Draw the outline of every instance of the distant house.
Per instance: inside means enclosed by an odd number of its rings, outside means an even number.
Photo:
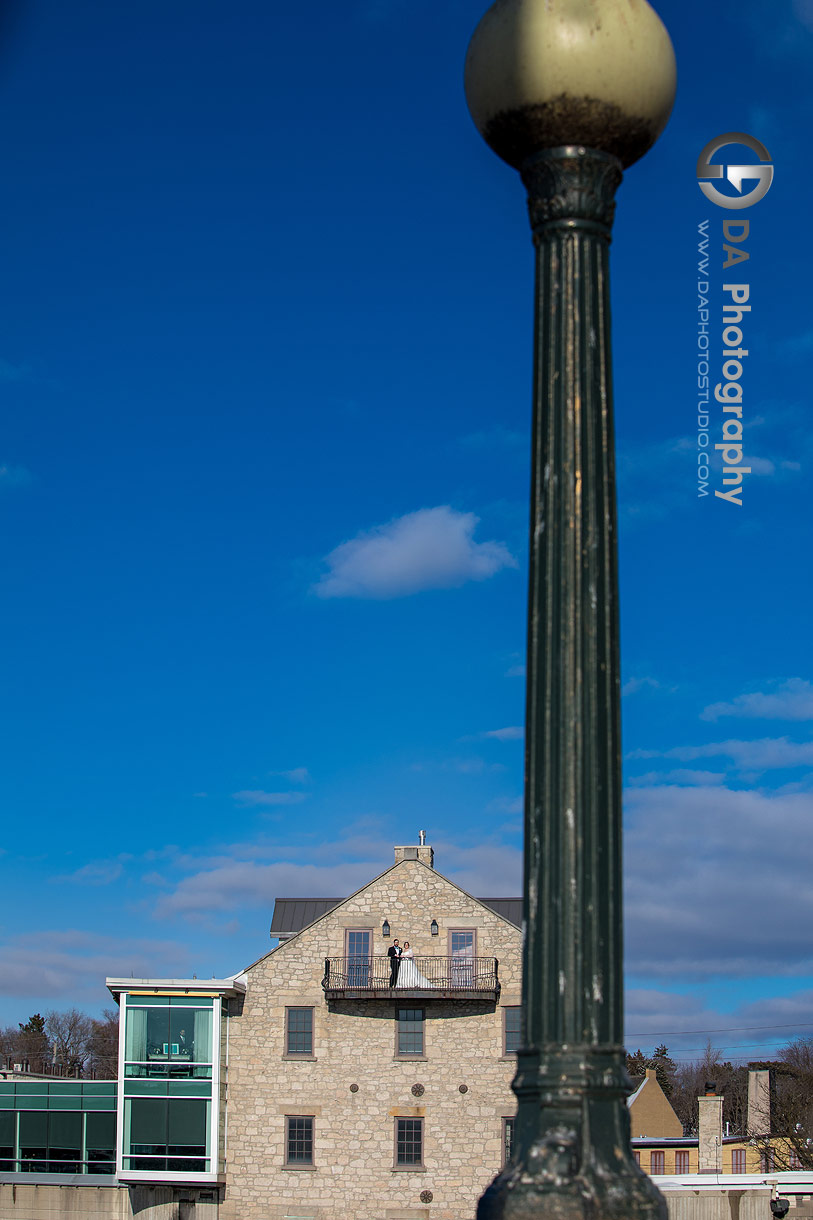
[[[635,1089],[628,1099],[631,1134],[633,1138],[655,1137],[661,1139],[683,1137],[683,1127],[657,1079],[656,1069],[646,1069],[645,1075],[631,1078]]]

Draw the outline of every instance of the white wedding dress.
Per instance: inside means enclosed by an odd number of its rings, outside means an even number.
[[[413,950],[409,949],[401,955],[398,974],[395,986],[399,988],[430,988],[435,985],[415,966]]]

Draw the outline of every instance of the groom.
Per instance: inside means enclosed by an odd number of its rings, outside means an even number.
[[[395,987],[400,967],[400,960],[402,952],[398,939],[394,939],[393,944],[387,949],[387,955],[390,960],[390,976],[389,987]]]

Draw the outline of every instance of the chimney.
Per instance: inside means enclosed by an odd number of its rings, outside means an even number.
[[[770,1135],[770,1070],[752,1070],[748,1074],[748,1090],[746,1132],[748,1136]]]
[[[405,860],[418,860],[430,868],[434,867],[433,861],[434,855],[433,848],[424,842],[425,836],[425,832],[421,832],[421,843],[417,846],[395,846],[394,850],[395,854],[395,863],[397,864]]]
[[[712,1082],[706,1082],[705,1095],[698,1098],[699,1114],[698,1134],[699,1138],[698,1149],[698,1173],[720,1173],[722,1169],[722,1146],[723,1130],[722,1125],[723,1097],[716,1094],[716,1085]]]

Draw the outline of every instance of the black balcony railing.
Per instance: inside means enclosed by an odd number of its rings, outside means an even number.
[[[393,983],[392,959],[385,956],[326,958],[322,987],[328,995],[338,995],[350,992],[368,994],[381,992],[390,997],[394,994],[419,992],[425,995],[458,996],[486,995],[496,998],[499,994],[498,958],[473,958],[432,956],[401,960]]]

